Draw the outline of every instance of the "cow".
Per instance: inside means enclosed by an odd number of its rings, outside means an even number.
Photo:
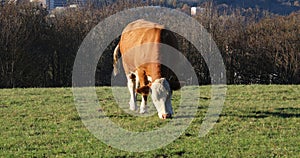
[[[135,111],[138,109],[136,103],[136,97],[137,93],[142,94],[142,99],[140,109],[140,113],[147,113],[147,98],[150,93],[151,95],[153,103],[158,113],[159,118],[163,119],[172,118],[173,112],[172,104],[171,103],[172,91],[180,89],[180,84],[174,72],[161,63],[163,54],[161,51],[161,44],[165,44],[174,48],[177,49],[177,42],[175,34],[167,29],[162,25],[141,19],[140,19],[128,24],[123,31],[119,42],[114,51],[114,70],[115,76],[118,72],[117,62],[120,55],[121,54],[123,66],[127,79],[127,85],[131,96],[129,102],[130,110]]]

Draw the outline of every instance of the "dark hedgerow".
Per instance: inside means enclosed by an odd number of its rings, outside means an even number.
[[[111,15],[128,8],[151,5],[158,5],[185,10],[189,6],[173,1],[124,1],[111,3],[104,3],[100,5],[90,4],[77,8],[68,8],[58,12],[49,12],[39,6],[24,3],[16,4],[5,4],[0,7],[0,88],[8,87],[48,87],[71,86],[72,70],[75,57],[78,49],[82,41],[87,34],[98,22]],[[222,12],[216,7],[212,5],[203,5],[205,11],[201,14],[194,16],[212,35],[214,40],[217,44],[223,56],[227,71],[228,84],[248,84],[253,83],[268,84],[272,83],[281,84],[300,84],[300,35],[300,12],[294,12],[287,16],[283,16],[273,15],[263,11],[252,9],[223,9]],[[198,56],[194,56],[196,50],[189,42],[182,39],[179,48],[187,57],[191,62],[194,67],[199,79],[200,84],[210,84],[209,73],[202,58]],[[97,73],[101,72],[101,78],[96,78],[96,85],[109,85],[112,66],[112,53],[116,42],[112,40],[112,45],[109,46],[103,56],[99,61]]]

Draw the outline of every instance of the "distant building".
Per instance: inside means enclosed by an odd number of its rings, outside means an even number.
[[[50,10],[52,10],[57,7],[65,7],[67,4],[67,0],[46,0],[47,9]]]
[[[85,4],[87,0],[46,0],[47,9],[50,10],[52,10],[56,8],[57,7],[66,7],[70,5],[72,5],[73,8],[76,4],[78,6],[83,5]]]
[[[83,5],[86,4],[87,0],[69,0],[69,4],[75,4],[81,6],[79,5]]]
[[[191,14],[192,16],[200,14],[204,12],[206,10],[204,8],[198,7],[191,7]]]

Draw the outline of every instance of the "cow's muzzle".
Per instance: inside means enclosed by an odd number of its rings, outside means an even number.
[[[162,119],[167,119],[172,118],[172,115],[170,114],[162,114]]]

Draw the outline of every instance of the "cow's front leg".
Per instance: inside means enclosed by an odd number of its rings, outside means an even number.
[[[140,109],[140,113],[142,114],[147,112],[147,97],[149,93],[149,85],[148,87],[149,82],[147,78],[146,72],[144,70],[138,69],[137,71],[139,83],[140,83],[140,87],[138,88],[137,88],[136,92],[141,94],[142,95],[142,99]]]
[[[147,112],[147,95],[142,95],[142,100],[140,108],[140,113],[142,114]]]
[[[136,91],[135,93],[136,86],[135,88],[136,84],[136,76],[133,74],[129,74],[127,77],[128,82],[127,84],[130,94],[130,99],[129,103],[130,107],[130,110],[134,111],[137,110],[136,99]]]

